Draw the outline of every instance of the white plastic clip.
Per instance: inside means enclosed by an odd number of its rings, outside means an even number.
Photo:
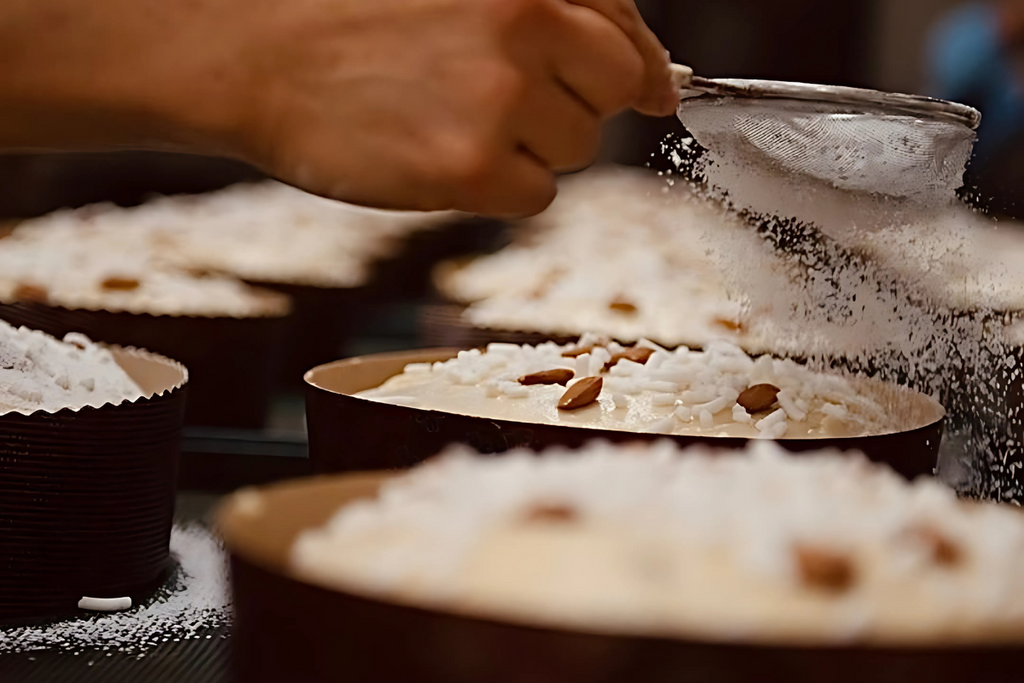
[[[104,598],[86,597],[81,598],[78,603],[78,608],[84,610],[109,612],[130,609],[132,605],[132,597]]]

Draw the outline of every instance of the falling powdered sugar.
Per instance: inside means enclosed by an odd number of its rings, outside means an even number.
[[[120,652],[144,656],[145,651],[165,643],[210,637],[208,630],[230,623],[230,600],[227,559],[220,543],[207,529],[199,525],[174,526],[169,546],[178,563],[175,575],[149,602],[131,610],[85,617],[44,625],[19,627],[0,631],[0,654],[41,650],[56,650],[70,652],[95,651]]]
[[[1013,327],[1024,308],[1024,271],[1015,265],[1024,257],[1024,241],[967,208],[955,196],[955,183],[929,189],[927,202],[917,201],[910,192],[898,198],[844,189],[778,168],[745,162],[743,153],[709,134],[710,108],[691,116],[683,106],[678,115],[694,137],[666,143],[664,150],[672,163],[696,188],[733,209],[787,262],[793,286],[778,286],[778,275],[753,268],[730,269],[731,286],[749,295],[754,333],[769,344],[770,352],[807,358],[812,366],[838,368],[906,384],[937,397],[947,409],[948,416],[938,469],[939,476],[964,494],[1001,499],[1020,499],[1023,493],[1017,475],[1024,457],[1020,362],[1024,345],[1015,342]],[[723,234],[707,237],[742,261],[744,246]],[[901,183],[914,183],[912,174],[899,179]]]

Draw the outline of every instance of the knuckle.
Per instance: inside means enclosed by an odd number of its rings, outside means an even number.
[[[473,105],[474,116],[483,121],[494,123],[490,119],[499,120],[506,118],[512,109],[525,98],[529,85],[526,75],[513,64],[496,59],[476,65],[472,72],[472,76],[464,85],[464,96]]]
[[[443,183],[450,186],[472,190],[486,184],[493,171],[495,163],[495,156],[490,145],[483,140],[468,135],[452,140],[436,151],[436,157],[439,161],[439,174]]]
[[[608,16],[612,22],[621,27],[634,27],[637,23],[641,21],[636,5],[632,0],[620,0],[611,3],[607,8]]]
[[[596,148],[600,142],[602,131],[602,122],[596,117],[588,117],[578,125],[581,136],[588,148]]]
[[[607,114],[616,112],[631,106],[642,95],[646,74],[645,64],[639,54],[634,52],[623,59],[619,68],[620,73],[614,82],[616,86],[611,90],[606,112],[601,112]]]
[[[553,166],[559,171],[573,171],[582,169],[592,164],[596,159],[600,150],[601,132],[599,123],[595,120],[574,123],[571,128],[563,131],[561,152],[555,155]]]
[[[532,16],[543,9],[547,4],[549,0],[483,0],[482,6],[491,22],[500,29],[505,29],[518,24],[525,18]]]
[[[546,209],[554,200],[557,193],[557,188],[554,176],[552,173],[544,183],[540,183],[537,187],[532,189],[523,199],[521,205],[521,209],[524,215],[535,215],[540,213]]]
[[[599,153],[601,141],[601,131],[599,126],[595,124],[580,133],[580,142],[577,153],[572,161],[573,166],[577,169],[591,165],[597,158]]]
[[[480,77],[477,86],[480,97],[485,105],[490,104],[499,112],[504,112],[519,102],[525,97],[529,86],[527,78],[523,72],[510,64],[494,64],[481,70]]]

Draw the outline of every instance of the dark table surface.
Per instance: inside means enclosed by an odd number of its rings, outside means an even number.
[[[58,650],[44,650],[0,655],[0,683],[223,683],[230,680],[229,663],[230,627],[223,626],[202,631],[195,639],[168,643],[134,654],[84,650],[77,653]],[[178,495],[176,520],[184,523],[207,520],[210,512],[221,498],[223,494],[207,492],[183,491]]]

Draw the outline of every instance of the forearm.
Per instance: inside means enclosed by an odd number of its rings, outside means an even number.
[[[223,97],[213,97],[213,89],[230,87],[230,83],[217,83],[216,70],[198,68],[218,57],[213,45],[198,46],[201,36],[189,31],[181,12],[200,11],[212,2],[184,3],[170,0],[8,0],[0,4],[0,149],[103,149],[121,146],[137,148],[232,152],[224,147],[231,116],[223,111]]]

